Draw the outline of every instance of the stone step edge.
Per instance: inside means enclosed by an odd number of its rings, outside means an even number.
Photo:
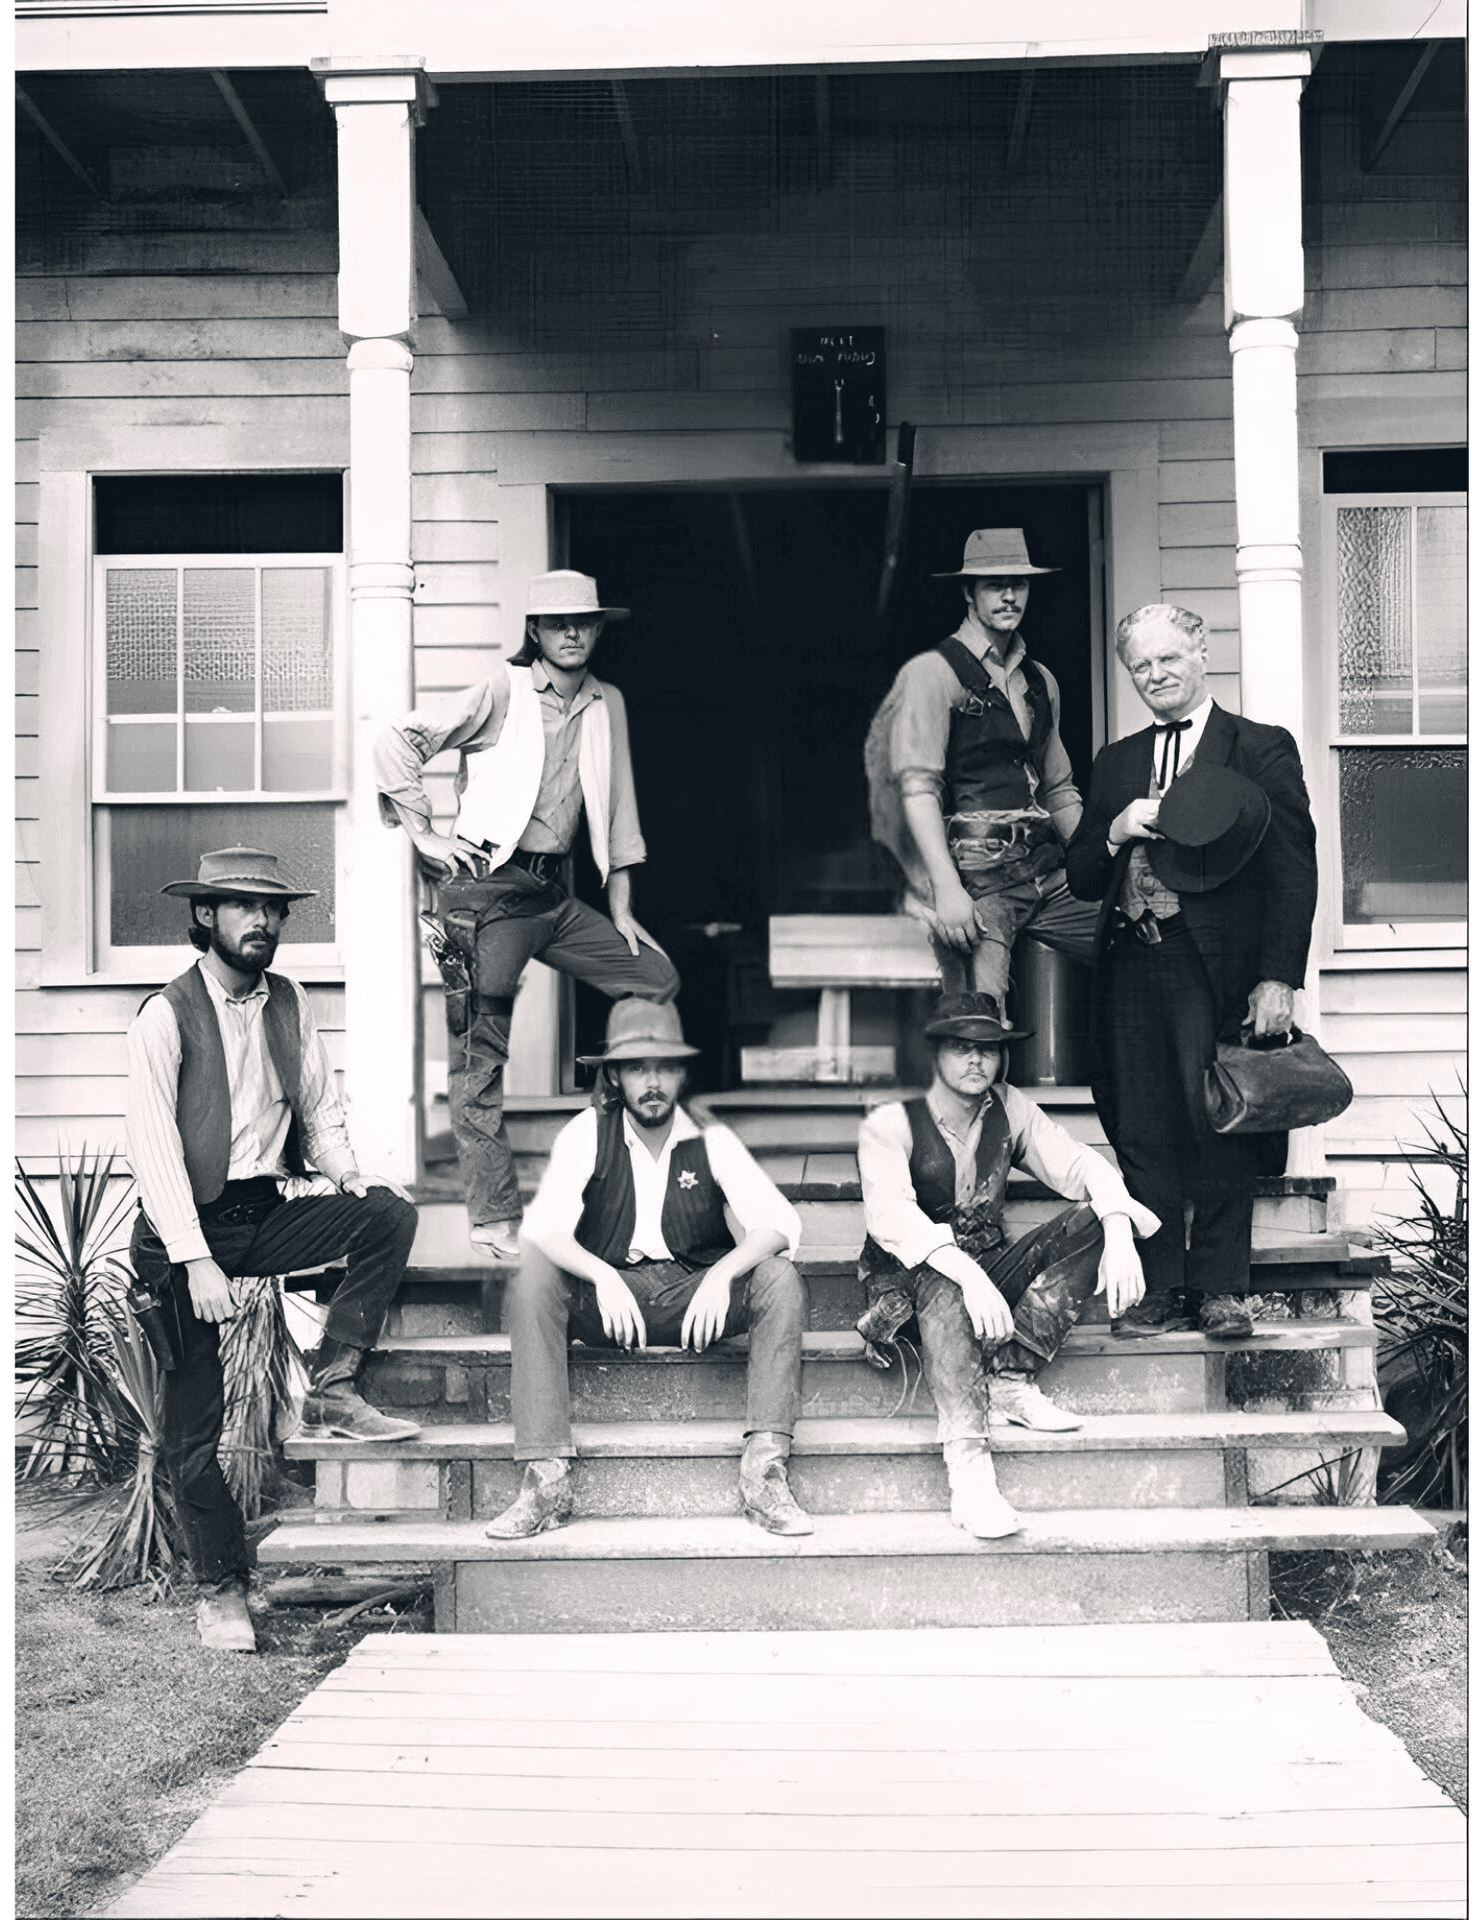
[[[1370,1287],[1375,1276],[1389,1271],[1388,1256],[1357,1251],[1347,1260],[1329,1252],[1294,1258],[1287,1248],[1252,1249],[1253,1291],[1363,1291]],[[402,1284],[481,1285],[504,1280],[514,1269],[513,1265],[490,1264],[407,1268]],[[858,1250],[847,1244],[836,1248],[801,1249],[795,1261],[800,1273],[807,1278],[858,1277]],[[305,1285],[312,1281],[322,1285],[338,1284],[344,1269],[329,1269],[298,1277]]]
[[[548,1562],[867,1558],[904,1560],[978,1555],[1289,1552],[1342,1548],[1399,1549],[1431,1544],[1438,1537],[1429,1523],[1407,1508],[1244,1507],[1240,1508],[1042,1511],[1026,1513],[1019,1533],[985,1542],[969,1536],[942,1513],[818,1515],[813,1535],[773,1537],[739,1517],[586,1519],[527,1540],[497,1542],[486,1537],[483,1522],[293,1522],[279,1527],[257,1545],[260,1564],[351,1565],[366,1559],[447,1563],[540,1561]]]
[[[1360,1410],[1286,1414],[1225,1412],[1176,1415],[1085,1415],[1080,1429],[1052,1434],[996,1423],[992,1440],[995,1452],[1071,1454],[1092,1452],[1283,1449],[1325,1444],[1395,1447],[1405,1444],[1406,1429],[1381,1411]],[[341,1462],[509,1460],[513,1454],[513,1427],[508,1423],[440,1425],[404,1442],[368,1442],[299,1436],[284,1444],[289,1459]],[[579,1458],[679,1459],[738,1456],[744,1443],[737,1421],[699,1421],[577,1423],[572,1431]],[[935,1419],[802,1419],[794,1431],[794,1457],[891,1456],[936,1456],[940,1450]]]
[[[1061,1350],[1064,1356],[1116,1354],[1126,1357],[1151,1357],[1187,1354],[1273,1353],[1374,1347],[1378,1338],[1374,1328],[1343,1317],[1328,1319],[1259,1322],[1267,1331],[1245,1340],[1213,1340],[1199,1332],[1165,1334],[1137,1339],[1116,1338],[1105,1328],[1078,1326],[1072,1330]],[[384,1336],[376,1347],[376,1355],[499,1365],[509,1360],[510,1338],[506,1333],[460,1335]],[[700,1355],[672,1347],[655,1347],[637,1351],[574,1345],[569,1352],[578,1360],[602,1365],[707,1364],[714,1361],[739,1363],[746,1355],[745,1336],[719,1343]],[[805,1331],[802,1342],[805,1359],[857,1361],[862,1357],[864,1342],[851,1330]]]

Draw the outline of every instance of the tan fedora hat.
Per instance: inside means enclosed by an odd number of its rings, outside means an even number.
[[[930,577],[938,579],[959,579],[989,577],[1016,577],[1048,574],[1061,571],[1059,567],[1041,567],[1030,564],[1023,530],[1018,528],[986,528],[973,531],[966,540],[962,567],[955,572],[935,573]]]
[[[677,1059],[697,1056],[700,1050],[685,1043],[678,1010],[672,1003],[662,1005],[630,996],[614,1002],[609,1013],[605,1046],[600,1053],[578,1057],[583,1064],[602,1065],[645,1059]]]
[[[173,882],[160,889],[162,895],[191,899],[220,895],[290,901],[317,897],[316,891],[297,887],[279,876],[277,857],[271,853],[244,847],[233,847],[201,855],[197,879]]]
[[[598,601],[597,579],[573,570],[554,570],[535,577],[528,587],[527,618],[542,615],[599,615],[612,619],[627,619],[630,612],[628,608],[601,606]]]

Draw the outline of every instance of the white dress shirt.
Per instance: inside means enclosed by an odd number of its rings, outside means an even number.
[[[1187,771],[1199,745],[1213,708],[1213,696],[1209,696],[1187,717],[1189,730],[1176,736],[1179,743],[1179,763],[1175,777]],[[1154,745],[1154,773],[1156,780],[1162,759],[1163,737],[1156,735]],[[1155,720],[1155,726],[1165,726],[1167,722]]]
[[[1048,1118],[1036,1103],[1010,1085],[993,1086],[966,1134],[955,1136],[944,1128],[931,1100],[928,1105],[955,1159],[957,1203],[962,1206],[971,1196],[976,1182],[976,1157],[989,1098],[999,1098],[1011,1130],[1011,1162],[1069,1200],[1089,1202],[1101,1220],[1118,1213],[1129,1216],[1136,1236],[1146,1238],[1160,1230],[1159,1217],[1131,1197],[1115,1167]],[[911,1128],[903,1103],[890,1103],[874,1109],[861,1125],[858,1155],[866,1228],[877,1243],[909,1269],[922,1264],[936,1251],[956,1243],[950,1225],[932,1221],[918,1203],[910,1172]]]
[[[626,1258],[631,1265],[641,1259],[668,1260],[674,1257],[662,1234],[662,1208],[670,1180],[672,1151],[680,1142],[703,1136],[710,1169],[725,1198],[728,1221],[738,1245],[753,1230],[772,1229],[786,1237],[788,1258],[795,1257],[802,1229],[798,1214],[730,1128],[717,1124],[701,1128],[678,1106],[664,1148],[656,1159],[625,1111],[622,1122],[633,1174],[635,1209],[634,1235]],[[574,1235],[583,1209],[583,1192],[597,1165],[598,1113],[589,1106],[568,1123],[556,1139],[536,1196],[525,1211],[524,1232],[539,1246],[552,1234]]]
[[[126,1117],[127,1150],[145,1211],[160,1235],[172,1263],[210,1257],[195,1206],[176,1118],[181,1042],[174,1010],[162,994],[149,999],[129,1029],[127,1040],[129,1071]],[[240,999],[232,996],[207,966],[197,963],[216,1015],[224,1049],[231,1106],[231,1140],[227,1181],[272,1176],[287,1189],[294,1184],[283,1157],[292,1112],[269,1053],[263,1019],[269,996],[266,980]],[[299,1004],[301,1149],[305,1160],[339,1185],[357,1170],[334,1080],[303,987],[290,981]]]

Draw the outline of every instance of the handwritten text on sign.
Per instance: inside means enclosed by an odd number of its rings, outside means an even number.
[[[881,464],[885,460],[886,382],[884,329],[879,327],[792,329],[792,364],[795,458],[800,461]]]

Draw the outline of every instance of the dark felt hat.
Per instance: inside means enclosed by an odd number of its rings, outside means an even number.
[[[1175,779],[1160,803],[1157,822],[1158,839],[1148,842],[1148,859],[1153,872],[1164,885],[1180,892],[1203,893],[1227,883],[1256,853],[1270,820],[1270,801],[1261,786],[1227,766],[1202,766],[1197,762]]]
[[[277,857],[271,853],[244,847],[234,847],[201,855],[197,879],[170,883],[159,890],[163,895],[191,899],[220,896],[275,900],[286,902],[316,897],[315,891],[296,886],[279,876]]]
[[[601,1065],[648,1059],[678,1059],[696,1056],[700,1050],[685,1043],[678,1009],[672,1004],[661,1005],[634,997],[627,997],[614,1002],[609,1011],[605,1046],[599,1053],[577,1057],[583,1064]]]
[[[998,1002],[991,994],[972,992],[942,995],[923,1031],[928,1038],[959,1038],[991,1043],[1003,1043],[1031,1037],[1029,1030],[1014,1030],[1005,1026],[1001,1018]]]

